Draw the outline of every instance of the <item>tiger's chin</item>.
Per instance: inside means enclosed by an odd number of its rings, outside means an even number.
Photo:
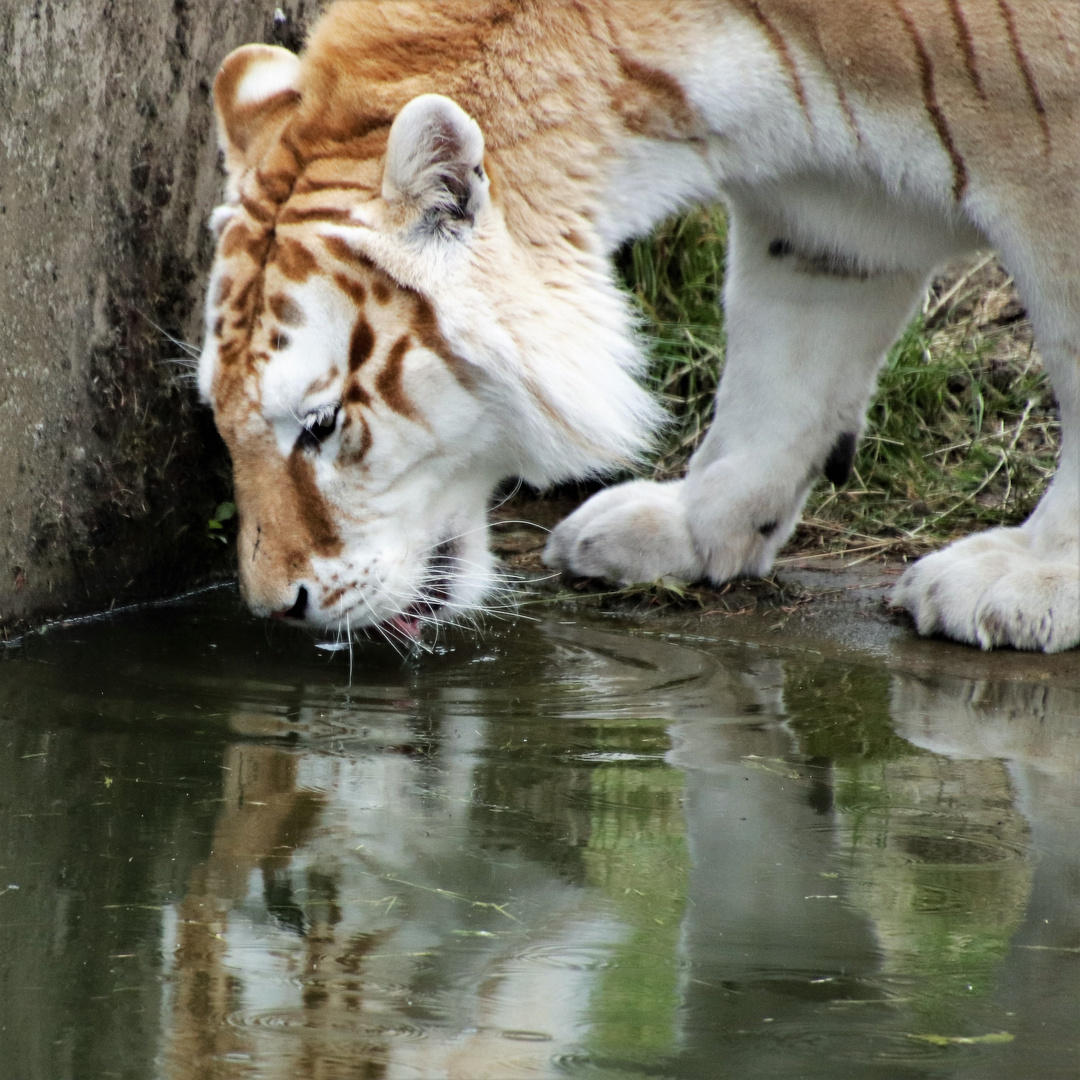
[[[403,610],[380,622],[370,623],[362,627],[368,636],[410,643],[422,642],[426,631],[436,631],[441,627],[455,625],[464,619],[475,620],[476,611],[482,608],[484,600],[491,590],[492,576],[490,571],[480,580],[473,580],[474,574],[465,574],[458,568],[450,569],[440,568],[433,559],[426,577],[415,598]]]

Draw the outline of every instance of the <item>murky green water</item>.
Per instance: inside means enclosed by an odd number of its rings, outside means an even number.
[[[1080,1073],[1080,709],[1077,694],[1047,684],[978,682],[815,658],[813,653],[685,638],[566,614],[445,640],[434,654],[404,663],[378,645],[347,655],[318,653],[304,636],[250,621],[231,594],[220,593],[174,607],[51,633],[0,660],[0,1077],[7,1080],[86,1078],[637,1077],[1077,1077]]]

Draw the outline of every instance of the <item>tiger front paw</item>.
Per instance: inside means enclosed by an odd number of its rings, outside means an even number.
[[[681,498],[681,482],[663,484],[647,481],[635,481],[604,490],[596,494],[554,529],[544,551],[545,565],[580,576],[601,578],[623,584],[654,581],[666,576],[691,581],[704,577],[705,569],[694,547]]]
[[[1030,538],[1022,529],[1002,528],[968,537],[923,558],[906,571],[894,590],[892,604],[909,612],[922,636],[941,635],[986,649],[1007,646],[1022,650],[1063,651],[1080,645],[1080,554],[1075,547],[1048,558],[1034,553]]]

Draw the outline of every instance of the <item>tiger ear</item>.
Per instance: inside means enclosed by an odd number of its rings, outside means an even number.
[[[424,94],[410,101],[396,117],[389,133],[382,189],[383,198],[389,206],[417,215],[426,230],[457,232],[464,225],[471,225],[488,198],[488,181],[483,168],[484,140],[478,124],[451,99],[435,94]]]
[[[236,49],[225,58],[215,79],[214,97],[219,143],[224,153],[226,168],[231,176],[247,167],[261,133],[277,126],[299,103],[300,61],[296,55],[281,47],[251,44]]]

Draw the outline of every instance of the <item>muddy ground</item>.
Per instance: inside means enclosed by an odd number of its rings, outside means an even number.
[[[580,609],[605,611],[666,632],[783,646],[845,661],[870,661],[912,673],[975,680],[1014,681],[1025,686],[1080,691],[1080,649],[1052,656],[1008,650],[984,651],[947,640],[919,638],[907,613],[893,609],[887,599],[906,564],[900,559],[782,554],[770,579],[732,581],[720,589],[689,587],[616,589],[601,582],[554,578],[540,561],[547,530],[574,507],[581,495],[577,494],[543,501],[520,497],[494,515],[507,523],[494,527],[492,544],[510,575],[529,579],[538,599]]]

